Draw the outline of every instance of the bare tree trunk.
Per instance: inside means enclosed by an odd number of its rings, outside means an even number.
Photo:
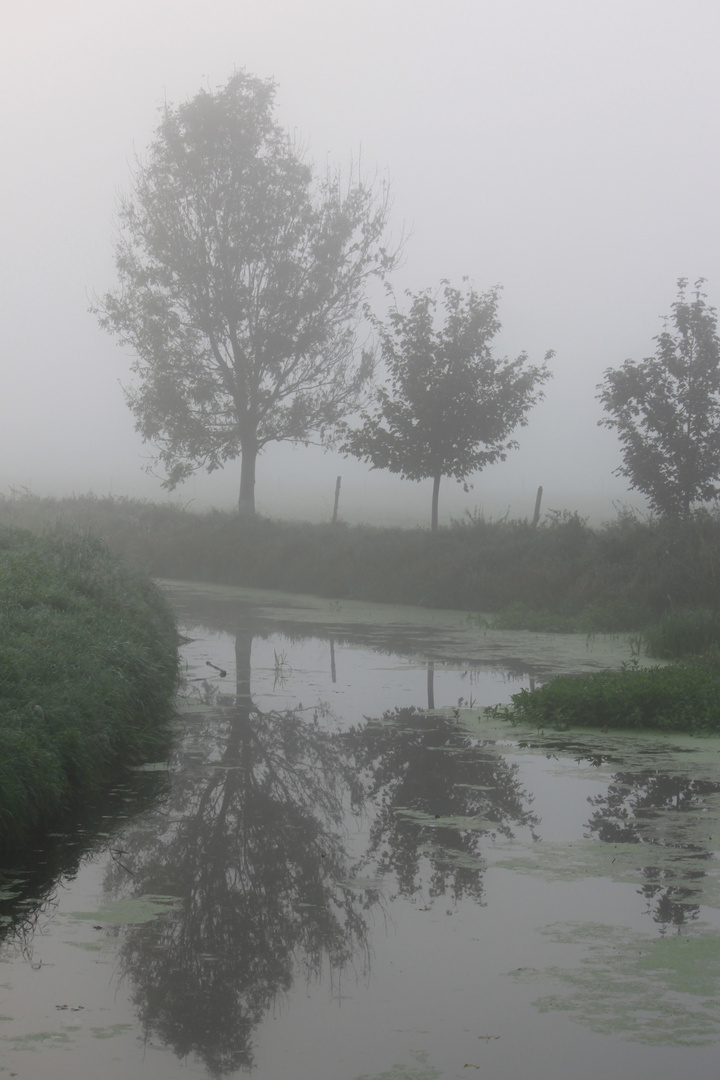
[[[241,454],[241,476],[238,509],[240,516],[251,517],[255,515],[255,501],[254,497],[257,448],[254,442],[242,445]]]
[[[432,507],[431,514],[431,532],[438,532],[438,508],[439,488],[442,475],[438,473],[433,479]]]

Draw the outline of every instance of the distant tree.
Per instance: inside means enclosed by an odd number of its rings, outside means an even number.
[[[701,290],[705,279],[697,280],[691,300],[686,297],[687,279],[678,279],[678,296],[656,341],[656,354],[639,362],[627,359],[620,369],[607,368],[597,396],[608,415],[598,424],[617,429],[622,446],[623,464],[615,472],[628,478],[632,487],[646,495],[653,510],[663,516],[688,517],[694,503],[712,500],[720,494],[720,342],[717,333],[717,313]]]
[[[94,306],[103,327],[133,348],[139,384],[125,393],[141,436],[156,445],[171,489],[197,469],[213,470],[241,455],[240,512],[254,513],[255,458],[269,442],[322,440],[346,411],[357,408],[372,371],[372,355],[365,353],[358,359],[356,324],[369,277],[385,275],[395,260],[383,243],[388,213],[387,191],[333,175],[320,182],[273,117],[275,84],[238,72],[217,93],[203,91],[179,107],[166,105],[146,162],[137,166],[133,195],[120,203],[116,261],[120,287]]]
[[[461,481],[491,463],[505,459],[507,451],[518,444],[508,437],[517,426],[525,426],[528,411],[543,395],[539,387],[551,376],[546,365],[530,366],[524,353],[513,360],[495,358],[490,345],[500,326],[497,314],[499,287],[480,295],[469,285],[463,291],[443,281],[442,299],[445,321],[439,329],[434,325],[438,299],[430,290],[406,294],[412,301],[407,315],[394,308],[385,324],[375,321],[389,382],[375,391],[374,408],[361,414],[362,427],[346,433],[343,451],[413,481],[433,479],[431,527],[434,532],[438,526],[438,498],[440,481],[445,476]]]

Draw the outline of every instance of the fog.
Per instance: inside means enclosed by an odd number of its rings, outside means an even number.
[[[480,291],[502,282],[500,353],[526,351],[534,363],[554,348],[554,378],[507,461],[476,476],[472,492],[446,479],[441,489],[441,521],[475,511],[491,515],[530,516],[539,483],[545,488],[544,507],[577,509],[598,519],[610,517],[619,503],[643,504],[612,471],[621,461],[615,433],[596,427],[601,414],[594,390],[605,368],[648,355],[676,293],[677,277],[706,278],[710,302],[720,300],[720,246],[718,232],[720,66],[716,58],[720,8],[709,0],[505,0],[141,0],[99,5],[88,0],[1,0],[2,170],[0,177],[3,223],[0,431],[0,492],[25,487],[38,494],[106,493],[178,500],[196,507],[236,505],[240,462],[210,476],[200,473],[170,496],[144,470],[153,453],[137,436],[120,386],[129,382],[130,355],[101,330],[88,310],[92,297],[114,286],[113,220],[119,192],[131,188],[131,166],[150,141],[163,100],[179,104],[203,87],[216,89],[238,68],[277,81],[278,119],[300,139],[318,168],[360,161],[365,172],[389,177],[393,190],[392,233],[407,235],[403,265],[392,277],[397,295],[468,275]],[[340,515],[349,521],[428,522],[431,483],[411,484],[315,448],[280,446],[258,459],[257,509],[274,516],[330,517],[336,476],[343,475]]]

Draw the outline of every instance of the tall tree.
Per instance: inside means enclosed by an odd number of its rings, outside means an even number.
[[[617,429],[622,446],[623,464],[615,472],[628,478],[631,486],[645,495],[654,511],[663,516],[688,517],[694,503],[711,500],[720,496],[720,348],[716,309],[708,305],[702,289],[704,278],[697,281],[691,298],[687,297],[687,278],[677,282],[678,294],[662,332],[655,338],[656,354],[639,362],[627,359],[620,369],[607,368],[597,396],[608,414],[598,424]]]
[[[438,500],[440,480],[446,475],[460,481],[491,463],[505,459],[507,451],[518,444],[509,437],[516,426],[525,426],[529,409],[543,396],[540,386],[551,376],[544,362],[541,366],[528,365],[525,352],[513,360],[494,357],[491,344],[500,327],[498,316],[499,287],[479,295],[469,284],[462,290],[443,282],[444,325],[436,329],[435,318],[439,299],[429,290],[405,294],[412,300],[408,314],[393,309],[386,324],[376,321],[388,382],[376,390],[373,409],[361,413],[362,426],[346,433],[343,451],[411,480],[433,479],[431,530],[438,528]]]
[[[146,162],[137,165],[133,195],[121,201],[115,259],[120,285],[94,307],[102,326],[134,349],[137,385],[125,393],[142,437],[156,446],[171,489],[197,469],[213,470],[241,455],[240,512],[254,513],[255,458],[269,442],[322,439],[347,411],[357,408],[373,368],[372,355],[357,350],[358,315],[369,277],[386,275],[395,258],[383,243],[388,213],[387,190],[334,174],[319,181],[273,116],[275,84],[239,72],[217,93],[203,91],[182,106],[166,105]]]

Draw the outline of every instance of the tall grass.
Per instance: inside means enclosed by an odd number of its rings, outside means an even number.
[[[37,532],[58,521],[102,535],[110,548],[155,576],[311,593],[323,596],[446,607],[493,614],[499,626],[593,630],[640,630],[672,609],[720,606],[720,517],[710,513],[698,514],[689,521],[641,520],[625,514],[597,529],[575,514],[551,514],[535,529],[526,521],[488,521],[479,516],[434,534],[421,530],[319,525],[263,519],[242,520],[236,514],[213,511],[197,513],[169,504],[87,496],[56,500],[25,496],[0,499],[0,521]]]
[[[643,635],[647,652],[650,656],[669,659],[702,655],[720,647],[720,610],[697,609],[686,611],[671,611],[665,614],[659,622],[645,630]]]
[[[173,616],[158,589],[143,575],[109,552],[102,540],[57,529],[42,537],[8,527],[0,529],[0,851],[20,847],[31,833],[44,827],[107,783],[118,763],[140,761],[165,746],[177,677],[177,636]]]

